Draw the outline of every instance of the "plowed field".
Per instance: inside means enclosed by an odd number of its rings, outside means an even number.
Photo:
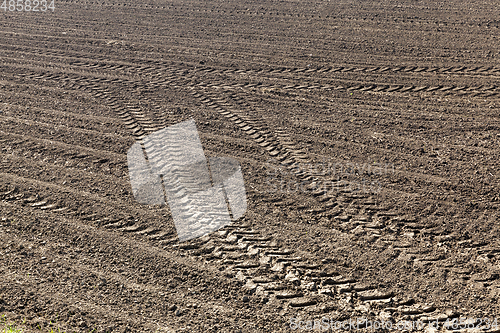
[[[440,332],[447,319],[481,318],[468,326],[484,328],[500,314],[500,217],[500,83],[500,5],[494,1],[251,1],[151,0],[135,2],[56,1],[54,12],[0,10],[0,313],[27,331],[112,332],[289,332],[291,322],[327,318],[332,322],[364,318],[395,323],[403,320],[440,323]],[[179,243],[169,207],[139,204],[133,197],[127,166],[127,151],[134,143],[157,130],[194,118],[206,156],[231,157],[240,163],[245,183],[248,208],[244,217],[215,233]],[[483,332],[500,332],[500,326],[488,328]]]

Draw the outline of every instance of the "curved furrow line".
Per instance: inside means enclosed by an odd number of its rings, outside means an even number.
[[[133,201],[115,198],[111,200],[89,192],[73,188],[70,184],[59,185],[37,180],[30,177],[24,177],[2,172],[2,176],[5,181],[5,187],[0,194],[0,199],[7,202],[13,202],[17,204],[39,210],[47,211],[59,215],[72,216],[95,226],[113,229],[119,229],[124,232],[145,230],[142,220],[146,220],[149,227],[155,226],[155,233],[163,233],[162,238],[175,236],[172,220],[163,216],[169,211],[165,208],[153,211],[131,204]],[[128,191],[123,190],[119,191],[123,196],[130,197]],[[95,208],[103,208],[98,210]]]
[[[49,223],[48,214],[11,202],[0,202],[4,213],[15,211],[24,215],[24,219],[17,221],[4,218],[1,223],[9,229],[0,231],[3,236],[10,236],[7,246],[13,241],[27,249],[26,256],[10,256],[9,261],[5,263],[10,269],[10,276],[15,277],[19,288],[29,286],[33,278],[42,279],[44,286],[54,290],[51,299],[54,304],[75,312],[75,308],[103,316],[112,322],[116,320],[115,316],[130,322],[135,331],[154,331],[157,327],[154,323],[168,319],[168,327],[175,321],[175,314],[169,307],[174,304],[184,312],[188,312],[191,304],[195,302],[185,285],[187,278],[183,273],[188,270],[206,282],[219,286],[222,291],[233,293],[237,291],[238,285],[219,276],[218,271],[200,268],[193,259],[176,257],[160,248],[125,237],[116,237],[116,233],[82,224],[75,218],[51,218]],[[222,292],[209,302],[197,305],[197,308],[207,310],[215,306],[223,306],[234,312],[233,305],[223,303]],[[102,294],[104,290],[127,304],[108,303]],[[71,274],[81,277],[76,285],[64,281],[66,276]],[[20,261],[29,261],[37,270],[23,271]],[[57,267],[60,273],[56,276],[53,271],[45,271],[45,268]],[[83,302],[78,296],[83,290],[89,299]],[[29,236],[34,232],[43,238],[45,242]],[[46,261],[46,256],[51,260],[42,266],[36,264]],[[94,236],[91,244],[86,240],[89,235]],[[179,292],[185,292],[184,298],[178,299]],[[142,304],[149,304],[147,309],[141,308]],[[92,316],[86,316],[85,321],[92,320]],[[144,259],[134,261],[131,256]],[[144,270],[155,273],[145,275]],[[192,316],[197,316],[198,311],[193,311]],[[75,230],[79,230],[79,234],[75,237]],[[2,243],[0,251],[5,249]],[[113,257],[112,261],[104,260]],[[128,307],[124,313],[124,306]],[[203,316],[208,312],[204,311]]]
[[[396,318],[401,318],[411,313],[418,318],[427,319],[444,316],[442,312],[433,307],[428,307],[416,304],[414,300],[396,295],[388,289],[380,288],[373,284],[361,282],[347,273],[342,273],[337,265],[331,265],[328,259],[318,262],[308,256],[307,253],[279,248],[274,240],[269,237],[263,237],[256,231],[245,225],[237,227],[229,227],[216,233],[216,236],[208,237],[198,242],[184,245],[180,247],[191,252],[196,256],[201,256],[205,260],[216,263],[224,268],[223,272],[229,277],[235,277],[244,283],[244,289],[247,294],[255,295],[278,305],[287,305],[289,309],[297,309],[308,308],[312,311],[327,313],[334,309],[338,304],[351,303],[353,307],[361,307],[369,303],[378,317],[385,312],[389,312]],[[419,260],[432,260],[422,256]],[[348,314],[349,310],[345,309],[341,312]]]
[[[155,121],[150,120],[145,118],[143,110],[139,108],[135,108],[133,104],[127,102],[124,104],[126,108],[131,111],[125,112],[119,108],[116,104],[117,99],[109,97],[107,92],[104,90],[104,94],[96,93],[95,85],[94,83],[89,91],[91,95],[92,94],[96,95],[96,97],[104,98],[106,102],[110,105],[112,109],[119,110],[115,112],[121,116],[122,120],[124,120],[125,125],[133,130],[138,131],[136,126],[138,122],[143,126],[146,132],[154,131],[162,127],[162,123],[167,120],[163,117],[155,117]],[[79,85],[84,80],[74,77],[66,81],[73,82],[78,81]],[[95,80],[92,82],[101,82],[105,84],[110,82],[107,80]],[[151,105],[155,106],[155,108],[161,108],[152,101]],[[133,119],[126,114],[132,114],[135,119]],[[156,123],[159,118],[160,120],[160,124]],[[97,91],[101,91],[99,88]],[[135,121],[136,118],[139,121]]]
[[[257,88],[251,84],[242,86],[240,83],[229,84],[225,84],[224,87],[212,86],[212,88],[239,90],[243,90],[247,89],[257,91],[263,91],[271,93],[275,92],[296,91],[307,94],[313,91],[323,92],[332,91],[339,91],[352,92],[356,91],[374,93],[429,93],[449,95],[456,95],[462,97],[480,97],[485,98],[494,97],[498,97],[500,90],[500,86],[493,85],[487,86],[445,86],[441,85],[437,86],[425,85],[418,86],[412,85],[384,84],[367,82],[362,84],[344,80],[336,79],[335,83],[325,84],[324,82],[314,81],[308,84],[303,82],[295,84],[260,83]]]
[[[147,44],[141,43],[136,43],[144,48],[152,49],[150,50],[152,51],[156,49],[154,48],[156,47],[157,48],[160,43],[157,41],[153,41],[155,42]],[[125,45],[131,46],[136,44],[132,43],[126,43],[123,41],[107,41],[106,44],[107,46],[116,44],[120,47],[121,47]],[[475,67],[473,67],[469,68],[473,71],[479,71],[482,69],[475,70]],[[449,67],[443,67],[443,69],[450,68],[456,69],[453,67],[447,66]],[[179,44],[174,41],[172,44],[176,45]],[[193,38],[192,40],[194,44],[195,43],[196,43]],[[155,45],[156,46],[152,48],[151,45]],[[176,40],[175,36],[172,39]],[[184,40],[186,38],[180,38]],[[312,38],[308,38],[308,42],[310,39]],[[97,41],[101,42],[103,41],[99,40]],[[433,68],[429,68],[430,71]],[[234,32],[232,32],[233,36]],[[355,43],[353,44],[357,44],[359,43]],[[193,49],[192,47],[189,49]],[[413,66],[409,66],[407,67],[411,67]],[[397,66],[395,69],[397,70]],[[223,45],[226,46],[227,48],[227,45]],[[96,47],[96,45],[93,46]],[[255,43],[250,43],[253,44]],[[140,48],[139,46],[138,49]]]
[[[222,107],[227,105],[220,106],[225,102],[216,94],[211,94],[206,92],[202,95],[192,88],[190,94],[209,108],[214,110],[224,117],[230,120],[239,128],[252,138],[257,144],[265,149],[272,158],[276,158],[280,163],[292,171],[304,181],[314,181],[314,178],[309,175],[305,175],[301,172],[297,172],[297,169],[300,169],[297,164],[304,157],[296,151],[286,150],[274,136],[275,134],[270,131],[265,121],[249,114],[243,115],[234,108],[229,111]],[[148,86],[156,87],[174,83],[179,86],[191,86],[193,74],[189,76],[186,75],[181,77],[174,74],[174,76],[166,80],[159,82],[149,82]],[[239,103],[242,107],[246,102],[240,100]]]
[[[169,234],[164,232],[153,227],[146,227],[137,224],[125,226],[120,220],[106,225],[109,227],[122,227],[122,230],[128,232],[136,232],[145,235],[150,235],[154,239],[158,238],[156,236],[164,237]],[[296,292],[295,288],[276,295],[276,299],[292,299],[299,298],[298,300],[290,302],[290,306],[294,307],[313,306],[317,304],[317,300],[310,298],[303,299],[301,292]],[[233,120],[240,127],[245,131],[249,132],[252,131],[249,135],[257,134],[256,139],[260,138],[260,134],[245,122],[241,121],[238,122],[239,118],[232,115],[229,118]],[[249,263],[241,262],[231,269],[239,270],[256,268],[260,266],[253,263]],[[276,268],[271,272],[282,271],[282,267],[286,267],[286,260],[281,260],[275,262],[273,267]],[[290,254],[286,251],[278,251],[272,252],[268,252],[265,254],[271,254],[275,256],[285,255]],[[136,117],[142,118],[143,114],[140,109],[134,109],[129,112],[135,113]],[[247,279],[245,283],[247,290],[249,285],[252,290],[254,282]],[[380,295],[380,299],[391,298],[382,293],[378,296],[371,297],[376,300]],[[254,237],[253,241],[260,241],[265,238],[260,237]],[[263,293],[264,297],[268,294],[264,287]],[[270,150],[271,154],[275,152],[276,148]],[[208,103],[208,101],[204,98],[201,102]],[[240,256],[240,260],[242,258],[250,259],[245,256]],[[293,261],[296,262],[301,259],[294,258]],[[253,231],[253,236],[257,235],[259,234]],[[167,244],[171,242],[171,240],[166,240]],[[229,248],[230,252],[234,251],[234,249]],[[244,239],[247,241],[252,238],[247,238]],[[273,286],[270,290],[275,290]],[[265,139],[263,142],[268,143]],[[287,156],[285,155],[283,161]],[[252,252],[259,252],[254,250]],[[265,261],[269,259],[262,259]],[[269,135],[269,133],[264,134]],[[235,236],[231,234],[230,236]]]
[[[357,306],[369,303],[379,312],[389,311],[395,316],[405,316],[409,311],[406,305],[413,303],[387,290],[381,289],[369,283],[363,283],[354,278],[340,273],[338,267],[327,262],[316,262],[306,253],[281,248],[271,237],[265,237],[247,225],[243,224],[224,228],[211,235],[179,245],[169,240],[157,240],[163,236],[154,235],[156,230],[130,227],[124,227],[124,231],[135,232],[139,235],[146,236],[154,243],[165,244],[164,249],[174,254],[189,252],[191,258],[203,262],[208,262],[213,266],[223,267],[223,274],[228,278],[235,278],[241,282],[242,292],[262,298],[267,303],[278,306],[286,306],[292,310],[299,310],[306,307],[316,308],[324,312],[328,312],[335,308],[334,304],[347,302]],[[0,194],[1,200],[31,209],[37,209],[60,213],[39,196],[31,194],[30,198],[22,199],[27,196],[16,187]],[[422,308],[416,305],[413,314],[442,315],[436,308]]]
[[[21,119],[14,117],[2,116],[0,119],[0,130],[10,133],[21,135],[28,132],[36,132],[41,138],[54,139],[69,144],[73,144],[77,145],[81,144],[90,148],[96,148],[104,151],[111,143],[116,149],[116,153],[124,152],[128,147],[130,140],[117,134],[111,133],[105,133],[77,128],[68,128],[63,126],[54,128],[53,124],[44,123],[36,121]],[[69,133],[76,133],[77,135],[70,136]]]
[[[239,123],[237,124],[241,124],[241,127],[246,129],[248,131],[252,131],[252,128],[247,127],[245,122],[241,121],[237,121],[240,120],[236,117],[232,117],[234,116],[227,114],[225,115],[229,117],[234,119],[232,120]],[[270,152],[276,154],[276,149],[274,149],[274,145],[270,147]],[[337,210],[334,214],[333,212],[334,216],[341,215],[339,218],[343,217],[342,216],[341,212]],[[322,210],[319,211],[313,209],[311,213],[316,214],[321,211]],[[315,197],[325,193],[323,192],[318,192],[320,193],[316,193]],[[343,203],[346,199],[347,198],[343,197],[342,196],[341,200]],[[327,203],[327,207],[332,205],[331,203]],[[356,198],[357,200],[356,195],[350,195],[353,196],[355,200]],[[349,192],[348,188],[346,188],[347,192]],[[263,144],[265,145],[268,143],[266,142]],[[254,134],[253,132],[251,135]],[[329,200],[330,198],[326,199]],[[283,155],[280,156],[283,157]],[[310,178],[307,179],[310,180]]]
[[[151,86],[163,86],[175,83],[180,86],[183,84],[186,86],[192,85],[206,89],[232,90],[237,91],[242,90],[274,92],[296,91],[306,93],[313,91],[324,92],[333,91],[381,93],[428,93],[450,95],[456,95],[460,97],[473,97],[488,98],[493,97],[498,98],[500,91],[500,86],[493,85],[485,86],[457,86],[451,85],[447,86],[421,85],[417,86],[413,85],[383,84],[370,82],[362,84],[344,80],[338,79],[328,84],[320,81],[314,81],[309,83],[289,84],[282,83],[278,84],[274,82],[261,82],[262,76],[254,76],[258,83],[250,83],[244,84],[240,82],[229,83],[219,80],[211,80],[210,84],[203,82],[199,82],[196,78],[196,72],[178,70],[177,73],[183,73],[190,82],[185,82],[180,78],[176,79],[175,73],[171,76],[167,78],[159,78],[157,81],[146,83]],[[221,74],[219,72],[210,72],[211,75]]]
[[[28,134],[16,134],[4,131],[0,131],[0,143],[4,144],[4,150],[8,151],[12,150],[18,155],[28,156],[29,153],[34,153],[42,159],[48,161],[59,162],[58,158],[62,158],[75,161],[73,166],[71,162],[67,165],[70,167],[84,168],[93,171],[97,171],[96,167],[102,170],[108,169],[108,174],[113,174],[120,178],[125,176],[123,169],[119,166],[126,163],[126,155],[104,150],[99,150],[87,147],[77,145],[69,144],[59,141],[34,137]]]
[[[498,96],[498,86],[479,87],[467,86],[437,86],[389,85],[373,83],[364,85],[344,83],[341,80],[341,85],[334,85],[317,82],[308,85],[300,84],[282,86],[278,85],[265,85],[261,88],[275,89],[314,90],[341,90],[349,92],[356,91],[386,92],[390,93],[421,92],[426,92],[445,93],[446,95],[455,94],[459,96],[466,96],[487,98]],[[312,68],[287,68],[252,70],[244,71],[236,69],[196,68],[195,72],[209,72],[216,75],[229,74],[238,74],[257,75],[261,78],[267,74],[285,73],[294,75],[299,74],[333,73],[338,72],[363,72],[376,73],[403,72],[407,73],[415,71],[419,73],[424,72],[440,73],[444,74],[465,72],[463,73],[484,73],[490,71],[495,73],[500,71],[500,68],[490,67],[485,68],[478,66],[470,68],[464,66],[456,67],[435,68],[410,66],[396,67],[361,67],[361,68],[350,66],[346,67],[338,66],[336,67]],[[109,64],[105,64],[97,62],[83,62],[79,61],[71,64],[81,66],[87,69],[92,68],[97,70],[110,69],[113,71],[117,69],[126,73],[134,73],[141,76],[154,73],[154,77],[160,78],[151,82],[154,83],[162,80],[160,71],[166,70],[164,66],[153,66],[127,65],[121,64],[117,66]],[[224,88],[240,88],[241,84],[225,84]]]
[[[279,164],[287,168],[301,180],[306,184],[313,185],[309,192],[315,197],[322,197],[319,206],[330,205],[327,201],[334,198],[323,190],[313,191],[314,183],[319,181],[318,176],[310,173],[307,166],[311,164],[311,160],[303,149],[297,146],[286,132],[286,131],[278,128],[271,132],[278,138],[274,140],[279,145],[272,145],[255,134],[251,131],[254,127],[257,131],[260,124],[278,123],[269,119],[268,111],[261,108],[258,101],[255,101],[251,93],[243,89],[228,92],[226,99],[228,100],[232,99],[236,102],[238,111],[232,111],[237,108],[231,108],[231,112],[226,110],[230,105],[223,102],[220,93],[214,93],[210,94],[213,99],[203,99],[205,96],[193,91],[193,96],[198,98],[210,108],[214,109],[222,115],[232,121],[238,126],[246,130],[250,137],[256,140],[263,140],[258,144],[263,145],[271,146],[270,152],[275,151],[274,147],[278,146],[286,152],[288,156],[280,155],[270,155],[278,160]],[[245,118],[245,122],[238,116],[233,114],[237,112],[241,114],[245,109],[248,114],[257,114],[251,119]],[[350,191],[346,188],[343,192],[346,196]],[[247,122],[251,124],[251,127],[246,126]],[[267,134],[271,130],[267,130]],[[219,106],[216,101],[220,104]]]
[[[96,78],[90,79],[86,77],[80,77],[73,75],[60,74],[55,79],[53,74],[49,73],[40,75],[39,73],[30,73],[22,75],[25,78],[39,80],[53,80],[53,82],[59,82],[63,81],[62,85],[68,88],[82,90],[86,91],[95,97],[105,101],[110,108],[117,114],[122,122],[132,133],[137,138],[141,138],[149,131],[153,130],[151,127],[152,121],[146,118],[140,110],[135,108],[134,104],[125,103],[118,97],[114,94],[110,92],[110,85],[115,84],[123,85],[127,88],[133,87],[139,84],[136,82],[120,80],[112,80],[101,78]],[[105,84],[109,88],[102,88]]]
[[[329,182],[340,190],[333,194],[326,188],[319,186],[319,190],[313,186],[308,192],[311,194],[315,201],[308,206],[307,204],[303,207],[305,216],[309,215],[308,220],[317,220],[321,215],[326,215],[330,221],[328,228],[334,227],[342,230],[373,239],[377,239],[380,235],[378,229],[387,226],[379,221],[392,220],[386,216],[399,215],[395,212],[390,212],[388,207],[381,206],[377,206],[375,202],[366,195],[361,194],[354,192],[351,186],[341,181],[339,182],[333,179],[326,179],[322,182]],[[243,120],[232,112],[227,110],[228,106],[218,94],[209,99],[210,94],[203,95],[194,91],[192,96],[199,99],[205,104],[231,120],[237,125],[249,131],[254,128],[257,130],[255,126],[247,127],[248,119]],[[317,181],[319,184],[318,178],[303,172],[309,168],[301,168],[299,173],[294,173],[299,177],[306,179],[314,186]],[[245,102],[240,101],[252,101],[251,97],[239,98],[232,96],[235,100],[239,100],[242,107],[245,106]],[[296,146],[292,143],[283,142],[291,150],[297,150]],[[287,137],[286,133],[282,132],[277,132],[283,139]],[[249,106],[254,110],[259,107],[253,105]],[[306,155],[304,158],[306,162],[310,162]],[[394,231],[399,231],[399,229],[393,227]],[[280,162],[286,166],[290,166],[286,163]],[[386,225],[391,227],[391,221]],[[369,227],[363,228],[364,223]],[[249,133],[251,137],[256,133]],[[253,137],[258,140],[258,136]]]
[[[381,226],[385,226],[395,231],[403,233],[405,231],[398,227],[402,221],[408,220],[408,217],[402,218],[397,217],[405,214],[401,212],[390,212],[387,208],[378,206],[370,199],[366,200],[366,196],[362,195],[345,193],[339,196],[337,200],[332,203],[327,204],[335,207],[328,214],[329,218],[333,219],[335,227],[345,231],[363,234],[368,231],[368,237],[373,239],[381,236],[378,231]],[[420,228],[423,235],[436,235],[445,239],[451,235],[439,227],[428,225],[423,221]],[[312,213],[311,218],[317,218],[321,211],[313,209],[310,212]],[[361,227],[364,225],[359,221],[365,221],[369,227]],[[387,224],[380,224],[380,221],[388,220]],[[245,96],[245,100],[251,100],[249,96]],[[374,231],[371,237],[370,230]],[[432,209],[427,212],[432,214]]]
[[[73,122],[77,122],[77,124],[81,129],[84,125],[88,125],[90,119],[91,125],[96,127],[101,125],[101,129],[105,134],[104,130],[116,132],[123,127],[121,121],[117,118],[78,113],[67,110],[61,111],[54,108],[50,108],[33,106],[29,106],[19,103],[13,103],[3,102],[3,113],[8,112],[14,114],[18,117],[23,117],[27,120],[31,120],[35,119],[34,115],[35,113],[28,113],[27,111],[34,110],[37,116],[53,120],[57,117],[60,119],[67,120],[68,123]],[[35,99],[38,97],[28,93],[21,93],[16,96],[31,97]],[[0,96],[4,97],[0,91]]]
[[[352,187],[352,184],[322,175],[316,175],[324,186],[318,186],[323,190],[315,191],[311,190],[306,192],[312,195],[318,197],[318,200],[324,201],[327,211],[327,216],[330,221],[329,227],[339,228],[347,232],[364,232],[371,229],[360,228],[359,220],[369,222],[387,219],[387,216],[403,216],[408,214],[401,210],[390,211],[388,207],[378,206],[375,201],[366,194],[356,192],[356,186]],[[316,208],[306,206],[301,209],[310,209],[305,212],[310,212],[310,219],[317,220],[322,214],[323,210]],[[247,101],[252,101],[250,94],[243,94],[244,90],[240,90],[241,99]],[[391,220],[387,226],[395,230],[399,230],[399,228],[393,228]],[[332,195],[331,188],[336,189]],[[432,209],[426,213],[433,214]],[[252,105],[253,110],[259,107]],[[286,138],[286,131],[282,134]],[[308,159],[306,163],[312,163]],[[388,189],[391,193],[394,190]]]
[[[228,108],[228,104],[224,105],[224,100],[216,93],[206,93],[202,94],[194,90],[190,93],[209,108],[214,110],[230,121],[244,132],[269,154],[270,157],[275,159],[281,164],[302,180],[312,182],[316,179],[302,172],[300,166],[302,156],[292,149],[289,149],[280,142],[279,137],[276,139],[276,133],[271,131],[266,124],[265,120],[257,118],[253,115],[243,115],[240,111],[235,108]],[[244,106],[244,102],[240,102],[240,106]]]
[[[331,305],[333,295],[333,303],[344,302],[353,295],[359,306],[366,302],[385,303],[391,305],[381,309],[391,311],[397,315],[406,311],[402,308],[406,303],[398,303],[390,290],[377,290],[376,286],[361,284],[355,279],[333,273],[322,276],[321,267],[325,265],[307,261],[308,254],[297,255],[292,251],[282,249],[271,239],[253,230],[248,226],[234,226],[221,231],[215,236],[211,236],[199,241],[195,241],[182,246],[179,251],[193,250],[195,256],[207,256],[208,261],[219,260],[218,265],[224,265],[229,275],[233,275],[244,283],[244,292],[253,293],[278,304],[287,304],[290,308],[299,309],[306,307],[318,307]],[[223,101],[218,101],[216,91],[206,97],[193,91],[193,95],[206,105],[220,112],[229,112],[224,114],[240,128],[252,135],[258,134],[259,127],[252,126],[252,118],[227,111],[219,105]],[[176,240],[168,237],[172,235],[153,227],[150,223],[143,225],[137,223],[128,225],[122,221],[105,224],[110,228],[119,228],[126,232],[133,232],[146,236],[156,241],[155,235],[160,235],[159,243],[163,246],[175,248]],[[381,221],[364,220],[360,218],[357,225],[366,224],[365,230],[379,230]],[[337,220],[341,223],[347,223],[346,230],[352,230],[352,216],[339,214]],[[83,88],[92,93],[99,90],[97,83],[83,84]],[[133,113],[137,118],[145,118],[141,108],[131,110],[123,114]],[[283,150],[280,140],[272,140],[273,148],[269,151]],[[35,201],[33,207],[47,207],[48,200]],[[103,95],[108,96],[108,101],[115,103],[117,99],[110,98],[106,90]],[[423,313],[442,315],[433,309]],[[317,275],[321,277],[315,281],[309,278]],[[243,105],[238,97],[233,99],[239,104]],[[384,215],[382,211],[378,216],[388,216],[391,221],[391,215]],[[6,198],[13,201],[12,196],[11,192]],[[280,139],[284,140],[285,136],[282,132]],[[277,157],[284,158],[278,152]],[[433,258],[424,258],[425,261]]]
[[[10,50],[11,57],[3,57],[15,60],[27,60],[42,64],[46,61],[40,61],[40,57],[44,57],[48,58],[53,57],[64,60],[58,62],[58,66],[73,66],[73,68],[81,68],[88,71],[93,70],[100,70],[121,71],[128,74],[133,73],[140,73],[149,75],[152,71],[166,68],[172,61],[151,60],[140,58],[127,57],[128,62],[117,56],[115,59],[109,56],[104,57],[95,56],[95,54],[78,50],[70,51],[66,49],[50,49],[37,47],[30,43],[22,47],[5,44],[0,44],[4,49],[0,52],[9,53],[5,50]],[[31,59],[28,57],[19,57],[19,54],[28,55],[32,55],[36,60]],[[18,42],[18,39],[12,39]],[[53,61],[52,65],[56,65]],[[139,63],[143,65],[136,65]]]
[[[280,141],[269,134],[277,134],[268,130],[266,123],[263,119],[257,119],[241,114],[241,107],[254,111],[259,108],[257,102],[251,105],[246,102],[252,100],[251,95],[240,87],[236,92],[231,92],[227,94],[237,102],[238,108],[227,109],[232,105],[227,103],[227,98],[221,98],[219,93],[208,93],[202,94],[191,88],[191,94],[210,109],[214,110],[231,121],[245,132],[262,147],[266,149],[271,156],[277,158],[280,164],[284,166],[302,180],[311,185],[308,189],[314,199],[312,206],[319,206],[319,208],[314,207],[306,212],[310,213],[312,218],[328,210],[328,215],[334,219],[338,224],[344,216],[340,207],[352,201],[359,201],[362,207],[373,205],[372,202],[364,200],[366,196],[361,195],[351,192],[350,188],[340,181],[337,187],[342,188],[341,195],[335,195],[333,196],[324,189],[315,190],[317,178],[305,172],[308,168],[300,167],[300,162],[307,163],[309,160],[304,152],[299,149],[292,142],[287,142],[285,133],[280,132],[281,138],[289,147],[286,151]],[[189,86],[189,82],[185,83],[186,77],[178,77],[168,78],[168,84],[175,84],[179,86]],[[243,98],[237,95],[243,91],[245,91]],[[265,110],[260,110],[260,115],[265,114]],[[208,91],[212,86],[204,88]],[[262,128],[267,129],[262,132]]]
[[[437,67],[417,65],[390,66],[358,65],[351,65],[338,64],[331,66],[307,68],[291,68],[287,67],[271,68],[256,70],[251,70],[256,73],[261,74],[267,73],[274,74],[285,74],[292,75],[299,74],[303,76],[311,76],[317,74],[340,73],[350,73],[348,72],[377,74],[378,73],[423,73],[446,74],[466,74],[491,75],[495,76],[500,75],[500,67],[496,66],[457,66]]]

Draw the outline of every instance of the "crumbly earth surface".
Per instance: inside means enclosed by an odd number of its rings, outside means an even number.
[[[0,41],[0,313],[26,331],[107,332],[288,332],[295,328],[316,328],[313,321],[327,318],[320,328],[327,328],[337,321],[366,319],[396,323],[403,320],[436,323],[441,332],[447,320],[471,317],[468,328],[479,327],[485,332],[500,332],[500,327],[486,327],[499,316],[500,276],[499,211],[500,190],[499,51],[500,6],[495,1],[290,1],[197,0],[143,1],[56,1],[54,10],[36,12],[1,10]],[[127,152],[134,142],[157,130],[194,118],[206,156],[232,157],[241,164],[248,204],[246,215],[231,225],[201,238],[179,243],[169,207],[141,205],[133,197],[127,166]]]

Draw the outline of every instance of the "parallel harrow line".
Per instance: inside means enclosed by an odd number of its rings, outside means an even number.
[[[309,305],[313,305],[313,303],[316,303],[312,300],[301,300],[300,302],[295,304],[295,305],[299,306],[304,305],[302,306]],[[297,295],[291,294],[292,295],[287,294],[286,295],[282,295],[279,297],[284,298],[289,298],[287,297],[295,298],[296,295],[298,298],[298,293]],[[249,268],[254,268],[255,264],[251,264],[247,265],[244,265],[238,268],[244,268],[242,269]],[[372,298],[376,298],[379,296],[373,296],[367,295],[369,296],[364,296],[360,298],[367,300]],[[233,250],[235,249],[230,249]]]
[[[352,278],[344,277],[334,270],[324,270],[325,264],[311,262],[306,258],[294,255],[294,251],[280,248],[272,238],[262,236],[248,225],[244,224],[237,226],[230,226],[211,235],[185,244],[173,244],[167,240],[166,250],[174,251],[178,248],[192,253],[193,258],[201,256],[202,260],[217,263],[225,268],[226,272],[244,282],[243,291],[253,293],[259,296],[268,297],[281,303],[285,303],[292,308],[300,308],[330,303],[346,297],[358,299],[360,303],[367,302],[380,302],[380,308],[404,315],[406,302],[395,304],[392,300],[394,296],[392,292],[378,290],[375,286],[360,282]],[[16,187],[0,194],[2,200],[34,209],[49,210],[56,213],[62,212],[51,206],[41,196],[31,194],[30,198],[25,198],[24,192]],[[413,310],[414,314],[421,314],[435,312],[435,308],[418,307]],[[156,237],[138,230],[130,230],[142,235],[149,235],[152,241],[158,241]],[[283,276],[286,271],[286,277],[278,280],[273,276],[277,273]],[[316,293],[318,286],[322,292]]]
[[[315,305],[316,301],[309,299],[305,300],[301,300],[297,303],[292,303],[291,306],[297,306],[299,307],[304,306]],[[292,293],[294,292],[283,295],[277,296],[277,297],[285,299],[297,298],[302,296],[302,293]],[[235,268],[242,269],[247,269],[259,267],[261,265],[256,265],[255,263],[251,264],[246,264],[240,263],[240,265]],[[133,226],[124,227],[126,231],[133,231],[140,232],[144,230],[148,230],[149,229],[137,228]],[[390,298],[391,295],[380,294],[379,296],[373,296],[368,298],[376,298],[380,296],[383,299]],[[143,118],[144,115],[142,113],[139,108],[139,110],[133,110],[139,118]],[[279,270],[285,267],[283,263],[279,265],[277,261],[274,266],[278,265]],[[116,100],[109,99],[112,108]],[[98,91],[100,89],[94,89],[93,90],[91,86],[90,92],[93,93],[97,90]],[[85,85],[77,84],[81,87],[88,89]],[[123,113],[118,114],[122,116],[128,113],[126,112]],[[262,238],[257,237],[256,240],[262,240]],[[293,261],[301,260],[300,259],[294,258]],[[248,125],[243,124],[242,127],[247,127]],[[230,249],[229,249],[231,253],[235,249]],[[258,235],[258,233],[254,232],[254,235]],[[275,255],[280,255],[277,253],[272,253]],[[96,88],[96,84],[92,87]],[[251,130],[251,128],[250,128],[246,130]],[[248,285],[248,279],[247,282]],[[256,133],[251,133],[254,134]],[[270,150],[273,151],[275,150]],[[116,223],[118,222],[113,222]],[[158,230],[153,230],[156,231]]]

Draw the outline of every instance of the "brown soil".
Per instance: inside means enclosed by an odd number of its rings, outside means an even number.
[[[500,285],[499,202],[500,168],[499,7],[495,2],[446,1],[154,1],[105,2],[58,1],[54,12],[2,12],[0,35],[0,313],[30,330],[49,332],[51,327],[70,332],[288,332],[290,318],[343,320],[360,318],[428,321],[462,317],[495,319],[499,312]],[[126,152],[134,142],[149,133],[191,118],[195,120],[207,156],[228,156],[241,162],[249,204],[245,217],[218,232],[179,244],[169,208],[143,205],[135,202],[129,183]]]

